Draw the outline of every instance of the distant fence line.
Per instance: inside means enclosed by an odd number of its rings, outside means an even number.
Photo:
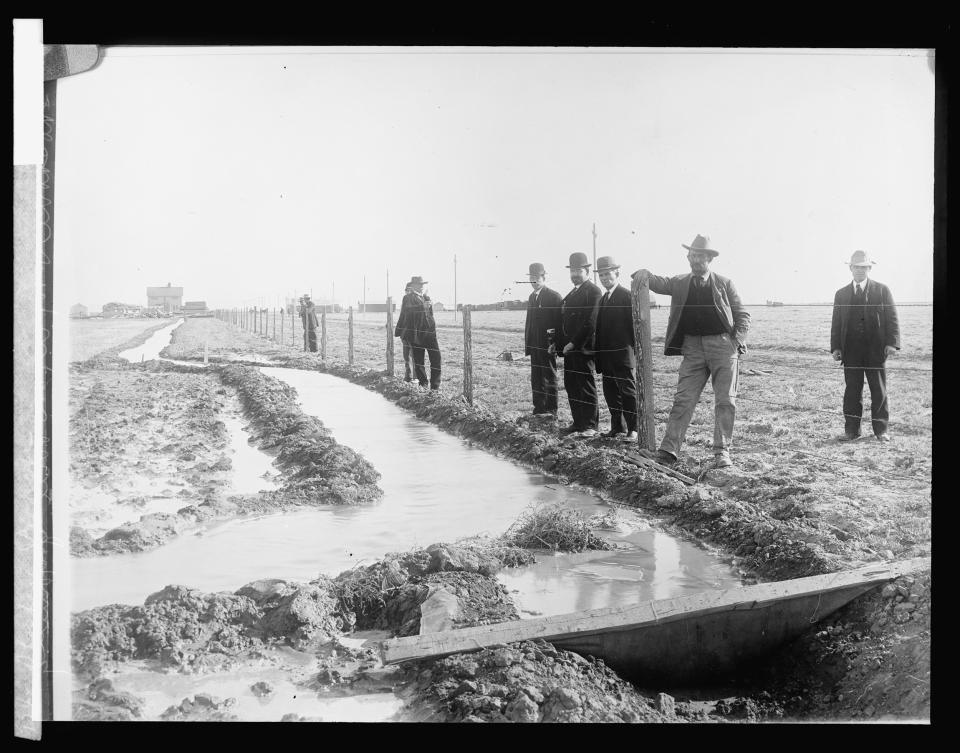
[[[367,337],[357,337],[357,329],[369,334],[373,328],[363,312],[358,323],[353,306],[340,315],[319,310],[318,356],[323,360],[345,360],[348,365],[356,365],[358,348],[362,353],[363,365],[376,369],[385,368],[387,376],[395,376],[397,370],[392,299],[387,299],[386,311],[371,312],[383,323],[374,326],[381,331],[378,345]],[[475,333],[510,335],[512,331],[472,327],[472,306],[464,305],[457,313],[462,315],[462,338],[452,333],[461,327],[440,326],[436,331],[445,335],[441,344],[445,382],[450,383],[450,372],[462,371],[458,392],[469,405],[474,404],[478,385],[504,405],[525,406],[531,402],[530,380],[507,380],[495,374],[491,380],[477,373]],[[633,309],[638,353],[637,374],[638,410],[640,421],[639,448],[655,450],[654,405],[669,406],[677,383],[668,380],[675,372],[654,368],[649,319],[649,305],[645,299],[646,287],[633,282]],[[298,350],[307,350],[307,338],[299,313],[280,309],[248,307],[216,310],[215,317],[241,329]],[[522,332],[517,332],[516,346],[495,353],[481,352],[484,365],[496,360],[505,368],[523,367],[529,376],[529,360],[520,354],[525,352]],[[803,454],[847,465],[853,465],[871,473],[890,478],[927,482],[920,478],[888,473],[849,460],[822,455],[771,439],[771,444]],[[791,411],[811,412],[843,417],[842,411],[767,400],[744,394],[742,382],[738,387],[738,399]],[[839,371],[844,367],[780,362],[766,358],[771,353],[764,353],[756,363],[790,370],[807,369]],[[911,422],[893,420],[890,425],[931,432],[931,427]],[[558,358],[558,392],[563,393],[564,361]],[[932,372],[923,368],[901,368],[906,372]],[[598,378],[598,400],[601,410],[605,411]],[[454,355],[462,349],[462,366]],[[704,393],[699,402],[710,400],[709,393]],[[787,304],[813,306],[831,304]],[[756,375],[752,368],[747,374]]]

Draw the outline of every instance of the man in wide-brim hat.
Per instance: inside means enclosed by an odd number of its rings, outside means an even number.
[[[597,373],[602,374],[602,385],[604,397],[610,413],[610,430],[604,436],[611,439],[620,437],[628,441],[636,441],[638,425],[636,377],[636,357],[631,292],[619,284],[620,266],[612,256],[600,256],[597,261],[596,272],[605,291],[599,303],[595,335],[595,364]]]
[[[864,251],[858,250],[851,255],[849,266],[853,281],[836,291],[832,316],[830,348],[834,359],[843,363],[845,386],[843,399],[844,431],[840,441],[856,440],[860,436],[863,407],[862,395],[864,378],[869,386],[871,397],[871,420],[873,432],[880,442],[889,441],[888,425],[889,409],[885,373],[885,360],[900,348],[900,336],[897,311],[889,287],[868,277],[874,263]]]
[[[572,424],[564,429],[563,433],[574,433],[584,437],[596,436],[599,420],[596,384],[594,374],[593,352],[597,309],[602,294],[599,288],[588,279],[590,264],[585,253],[576,252],[570,255],[568,267],[574,288],[563,298],[561,313],[562,325],[557,347],[561,349],[559,353],[564,359],[564,383],[572,416]]]
[[[632,275],[657,293],[672,296],[665,342],[665,355],[682,355],[675,398],[657,456],[659,462],[669,465],[676,463],[689,424],[707,379],[711,379],[715,396],[714,467],[728,467],[733,464],[729,452],[732,441],[740,355],[746,352],[746,340],[750,319],[731,280],[711,271],[710,264],[720,253],[710,246],[709,237],[698,234],[690,245],[680,244],[688,250],[687,259],[692,272],[671,277],[658,277],[643,268]]]
[[[441,356],[437,336],[431,301],[424,289],[427,282],[420,276],[413,276],[406,286],[410,291],[403,298],[394,333],[402,342],[409,345],[414,364],[414,371],[421,388],[426,388],[428,384],[425,362],[425,353],[429,355],[430,367],[429,386],[431,390],[439,390],[441,378]]]
[[[542,263],[530,263],[528,270],[528,278],[533,291],[528,298],[525,325],[525,354],[531,358],[531,381],[533,414],[556,417],[558,409],[557,386],[557,362],[555,338],[562,328],[561,310],[562,298],[560,294],[546,286],[546,269]]]

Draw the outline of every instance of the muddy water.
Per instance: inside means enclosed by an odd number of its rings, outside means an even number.
[[[118,357],[134,363],[158,358],[160,350],[169,344],[172,331],[183,323],[184,319],[180,318],[171,324],[156,331],[142,344],[133,348],[120,352]]]
[[[263,372],[296,387],[304,412],[319,416],[339,441],[361,452],[380,472],[384,496],[380,504],[368,507],[327,507],[219,523],[150,551],[73,562],[73,609],[79,610],[106,603],[140,604],[146,596],[168,584],[184,584],[206,591],[234,590],[254,579],[272,577],[306,581],[322,573],[334,575],[354,565],[372,562],[384,554],[476,534],[501,534],[531,502],[561,502],[588,515],[611,511],[607,504],[583,488],[560,485],[554,478],[529,470],[492,455],[415,418],[381,396],[331,375],[290,369],[264,368]],[[621,547],[615,551],[541,557],[537,566],[501,575],[525,614],[556,614],[586,608],[619,605],[738,585],[737,578],[729,568],[693,544],[658,533],[632,512],[621,512],[619,530],[600,532]]]

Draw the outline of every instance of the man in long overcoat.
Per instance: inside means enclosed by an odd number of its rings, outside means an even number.
[[[421,387],[426,388],[428,383],[425,367],[425,352],[429,355],[430,367],[429,386],[431,390],[439,390],[441,378],[441,356],[436,333],[436,327],[430,298],[424,291],[424,286],[428,283],[419,276],[413,276],[408,284],[411,292],[404,296],[395,331],[396,336],[410,343],[414,364],[415,375]]]
[[[612,256],[601,256],[597,261],[597,271],[601,284],[605,290],[598,308],[595,341],[595,364],[597,373],[602,374],[603,393],[611,416],[611,428],[605,437],[612,438],[619,436],[626,440],[636,441],[638,425],[636,379],[635,374],[636,356],[631,293],[619,283],[619,266]]]
[[[545,285],[546,271],[542,263],[530,263],[529,268],[529,280],[533,290],[528,299],[525,326],[525,354],[531,357],[531,384],[534,415],[549,414],[556,417],[558,408],[557,395],[557,362],[555,338],[562,329],[561,307],[562,299],[560,294]]]
[[[319,323],[316,313],[315,306],[309,295],[305,294],[301,300],[301,308],[300,313],[305,335],[305,351],[313,352],[317,352],[317,328]]]
[[[841,442],[859,439],[863,411],[862,392],[865,377],[870,389],[872,430],[879,441],[889,441],[888,427],[889,411],[886,386],[885,360],[900,348],[900,336],[897,311],[889,287],[868,278],[873,263],[864,251],[858,250],[852,254],[849,266],[853,281],[836,292],[832,317],[830,348],[834,359],[843,362],[845,382],[843,405],[845,429]]]
[[[599,288],[588,279],[590,265],[585,254],[577,252],[570,255],[568,267],[574,288],[563,299],[561,312],[562,326],[562,337],[558,346],[564,359],[564,385],[567,395],[573,420],[572,424],[564,429],[563,433],[576,433],[584,437],[595,436],[599,422],[599,414],[594,370],[593,354],[597,309],[602,294]]]
[[[714,389],[715,419],[713,447],[716,467],[730,467],[732,463],[729,452],[733,434],[740,355],[746,352],[746,339],[750,318],[732,281],[711,271],[708,266],[720,253],[711,247],[709,237],[697,235],[691,245],[681,244],[688,252],[687,259],[692,272],[672,277],[659,277],[642,268],[632,276],[649,285],[652,292],[671,296],[671,307],[667,325],[665,355],[683,355],[678,375],[677,389],[663,439],[657,454],[657,461],[669,465],[675,463],[706,380],[710,378]]]

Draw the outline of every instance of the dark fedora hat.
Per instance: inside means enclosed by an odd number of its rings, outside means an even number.
[[[570,254],[568,268],[589,268],[591,265],[585,253],[578,252]]]
[[[719,252],[711,248],[709,236],[703,236],[698,234],[695,238],[691,245],[680,244],[689,251],[707,253],[714,257],[718,256]]]
[[[620,265],[616,263],[614,257],[610,256],[600,256],[597,261],[596,272],[600,272],[610,270],[615,270],[620,268]]]
[[[407,284],[407,286],[420,285],[426,284],[429,281],[423,280],[421,276],[412,276],[410,281]]]
[[[529,270],[528,275],[533,276],[546,275],[546,271],[544,265],[541,263],[531,263],[529,266]]]

